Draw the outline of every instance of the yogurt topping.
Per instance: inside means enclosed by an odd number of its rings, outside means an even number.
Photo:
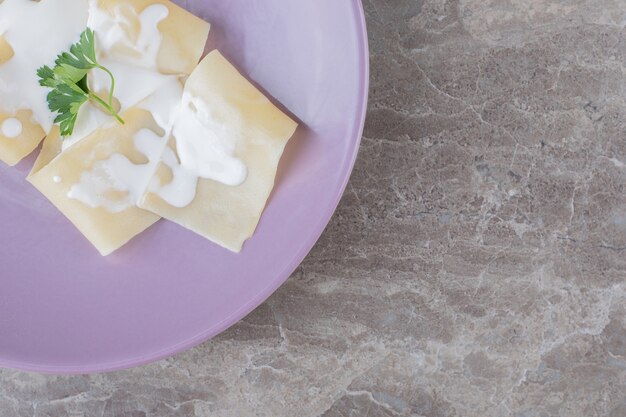
[[[40,86],[36,72],[41,66],[52,64],[59,52],[67,50],[77,40],[85,28],[88,15],[87,0],[42,0],[38,2],[21,0],[4,0],[0,5],[0,34],[13,49],[14,55],[0,67],[0,108],[2,112],[14,114],[19,110],[32,110],[32,118],[48,133],[51,129],[55,115],[49,110],[46,98],[48,90]],[[63,24],[51,24],[54,22],[63,22]]]
[[[118,213],[135,206],[145,191],[160,161],[163,150],[166,146],[182,94],[182,86],[177,76],[169,76],[168,80],[159,91],[140,103],[137,107],[150,112],[155,121],[163,131],[162,135],[148,128],[140,129],[133,137],[133,142],[135,149],[144,155],[149,162],[141,164],[136,164],[130,161],[125,155],[114,153],[104,160],[99,161],[94,164],[91,170],[82,173],[79,183],[72,185],[67,197],[76,199],[93,208],[103,208],[113,213]]]
[[[120,105],[120,112],[127,110],[159,89],[170,77],[159,72],[157,60],[162,41],[162,35],[158,28],[159,23],[168,17],[169,11],[165,5],[159,4],[151,5],[138,14],[134,10],[130,4],[117,5],[111,13],[99,8],[97,0],[89,0],[89,12],[87,26],[94,30],[96,37],[96,50],[99,62],[115,75],[116,82],[115,97]],[[92,104],[87,102],[79,111],[74,133],[64,139],[62,146],[64,150],[86,137],[107,122],[113,122],[112,118]],[[94,70],[89,74],[90,90],[97,92],[106,91],[110,85],[110,78],[104,71]],[[138,27],[136,34],[129,28]]]
[[[21,121],[15,118],[7,118],[2,122],[1,129],[2,135],[7,138],[15,138],[21,135],[23,127]]]
[[[241,160],[234,156],[237,137],[236,128],[220,123],[218,117],[214,117],[208,104],[201,99],[186,92],[184,93],[180,112],[173,129],[181,165],[197,177],[214,180],[232,186],[239,185],[245,181],[247,174],[247,169]],[[218,101],[213,104],[215,109],[228,107]]]

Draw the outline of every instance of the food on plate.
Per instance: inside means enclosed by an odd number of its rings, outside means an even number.
[[[8,165],[13,166],[15,165],[35,149],[45,135],[45,133],[40,124],[34,121],[32,111],[28,110],[20,110],[4,113],[0,109],[0,160]]]
[[[158,141],[159,128],[148,111],[137,108],[123,113],[125,125],[113,124],[97,130],[86,138],[78,142],[42,168],[29,176],[29,181],[49,199],[83,234],[98,250],[102,255],[108,255],[125,244],[132,238],[159,220],[159,216],[136,207],[136,198],[151,176],[144,171],[151,169],[150,162],[135,148],[147,145],[143,142]]]
[[[277,107],[216,50],[201,60],[211,25],[167,0],[5,0],[0,2],[0,160],[12,166],[33,151],[45,137],[38,157],[28,178],[82,233],[103,256],[115,251],[163,217],[179,224],[232,251],[239,252],[245,241],[253,235],[271,192],[282,153],[298,125]],[[34,24],[46,25],[48,15],[65,23],[62,29],[50,33],[35,49],[37,34],[28,32],[18,23],[27,17]]]
[[[274,184],[277,167],[285,146],[296,130],[297,124],[274,105],[233,67],[218,51],[213,51],[205,58],[187,80],[178,117],[173,127],[172,135],[152,182],[138,205],[177,223],[233,251],[239,252],[243,244],[253,234]]]

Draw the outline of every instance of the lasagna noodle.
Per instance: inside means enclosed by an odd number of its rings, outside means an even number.
[[[14,114],[3,113],[0,107],[0,127],[6,119],[15,118],[22,124],[22,131],[19,136],[12,138],[5,137],[0,129],[0,159],[8,165],[12,166],[16,164],[35,149],[45,134],[42,128],[37,124],[32,121],[32,112],[29,110],[21,110]],[[6,40],[0,36],[0,66],[8,61],[14,56],[14,51]]]
[[[30,176],[28,180],[54,204],[81,232],[98,250],[101,254],[106,256],[121,247],[131,239],[159,220],[159,216],[136,207],[134,203],[123,209],[112,212],[109,208],[92,206],[69,196],[73,187],[81,183],[83,175],[94,170],[98,163],[109,160],[115,155],[124,157],[137,166],[148,164],[147,157],[136,149],[134,138],[142,129],[149,129],[157,136],[165,134],[148,111],[133,108],[123,114],[126,124],[98,130],[65,151]],[[129,197],[128,193],[111,188],[101,196],[113,202],[121,201]],[[56,144],[52,141],[48,143],[54,149]]]
[[[113,16],[116,13],[129,14],[124,11],[130,6],[132,11],[129,16],[125,16],[131,24],[127,26],[131,37],[137,37],[140,26],[138,16],[148,7],[154,5],[165,5],[168,9],[168,16],[157,25],[163,37],[160,49],[157,56],[157,64],[160,71],[165,74],[187,75],[191,73],[198,63],[204,51],[209,32],[210,24],[168,0],[98,0],[98,7]],[[122,49],[113,51],[113,58],[122,58],[129,52]]]
[[[5,137],[0,128],[0,160],[10,166],[14,166],[25,157],[35,150],[45,135],[45,133],[39,124],[35,123],[32,119],[32,112],[29,110],[20,110],[14,114],[9,114],[3,113],[0,109],[0,127],[8,119],[12,118],[18,120],[22,125],[21,133],[15,137]]]
[[[60,129],[58,126],[54,126],[50,133],[46,137],[43,142],[42,147],[30,173],[29,177],[40,171],[43,167],[47,165],[62,152],[62,138],[60,134]]]
[[[189,78],[185,87],[186,92],[209,103],[216,103],[210,97],[220,96],[219,102],[226,108],[211,109],[224,116],[222,122],[239,130],[234,136],[240,138],[235,145],[235,156],[246,164],[248,171],[247,179],[240,186],[230,186],[208,179],[199,179],[195,198],[188,206],[181,208],[172,206],[158,195],[158,187],[147,192],[140,202],[139,206],[181,225],[230,250],[239,252],[243,244],[254,232],[274,184],[278,164],[285,147],[298,125],[275,106],[234,68],[219,52],[215,51],[207,56]],[[154,183],[165,186],[172,181],[175,172],[165,164],[161,162],[155,175]],[[176,144],[175,138],[171,138],[168,146],[171,152],[175,152]]]
[[[0,36],[0,65],[4,64],[6,62],[13,57],[14,53],[14,52],[12,48],[8,42],[3,38],[5,37]]]

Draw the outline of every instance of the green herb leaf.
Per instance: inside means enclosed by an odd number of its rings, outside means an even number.
[[[53,70],[49,66],[45,66],[38,69],[37,74],[40,78],[39,84],[42,86],[52,88],[56,87],[58,85],[58,81]]]
[[[106,68],[100,65],[97,61],[95,45],[95,34],[92,29],[88,28],[81,35],[79,42],[71,46],[69,52],[64,52],[57,57],[54,68],[45,66],[38,69],[37,74],[40,78],[39,82],[41,86],[52,89],[47,98],[49,109],[58,114],[54,123],[60,123],[61,136],[70,136],[73,132],[80,107],[90,99],[105,109],[121,123],[125,123],[113,107],[113,96],[115,85],[114,75]],[[105,71],[111,79],[111,86],[109,90],[108,103],[89,90],[87,79],[89,70],[98,69]]]
[[[79,42],[71,46],[69,53],[65,52],[59,55],[55,62],[56,66],[64,66],[79,69],[87,70],[98,67],[95,49],[95,35],[92,29],[88,28],[81,34]]]
[[[69,84],[60,84],[48,94],[47,98],[50,109],[58,114],[54,122],[59,123],[62,136],[67,136],[72,134],[79,110],[84,103],[89,100],[89,95],[84,92],[81,88],[71,83]]]

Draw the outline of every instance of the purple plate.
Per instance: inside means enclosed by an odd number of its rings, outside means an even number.
[[[114,370],[143,364],[185,350],[227,329],[259,305],[286,280],[310,250],[328,222],[344,190],[358,150],[366,110],[368,75],[367,41],[362,6],[359,0],[184,0],[177,3],[213,23],[211,41],[240,69],[293,113],[304,125],[289,145],[280,167],[277,185],[255,235],[237,256],[167,221],[160,222],[109,258],[102,258],[74,227],[24,179],[31,165],[33,156],[16,168],[0,167],[0,366],[53,373],[83,373]]]

